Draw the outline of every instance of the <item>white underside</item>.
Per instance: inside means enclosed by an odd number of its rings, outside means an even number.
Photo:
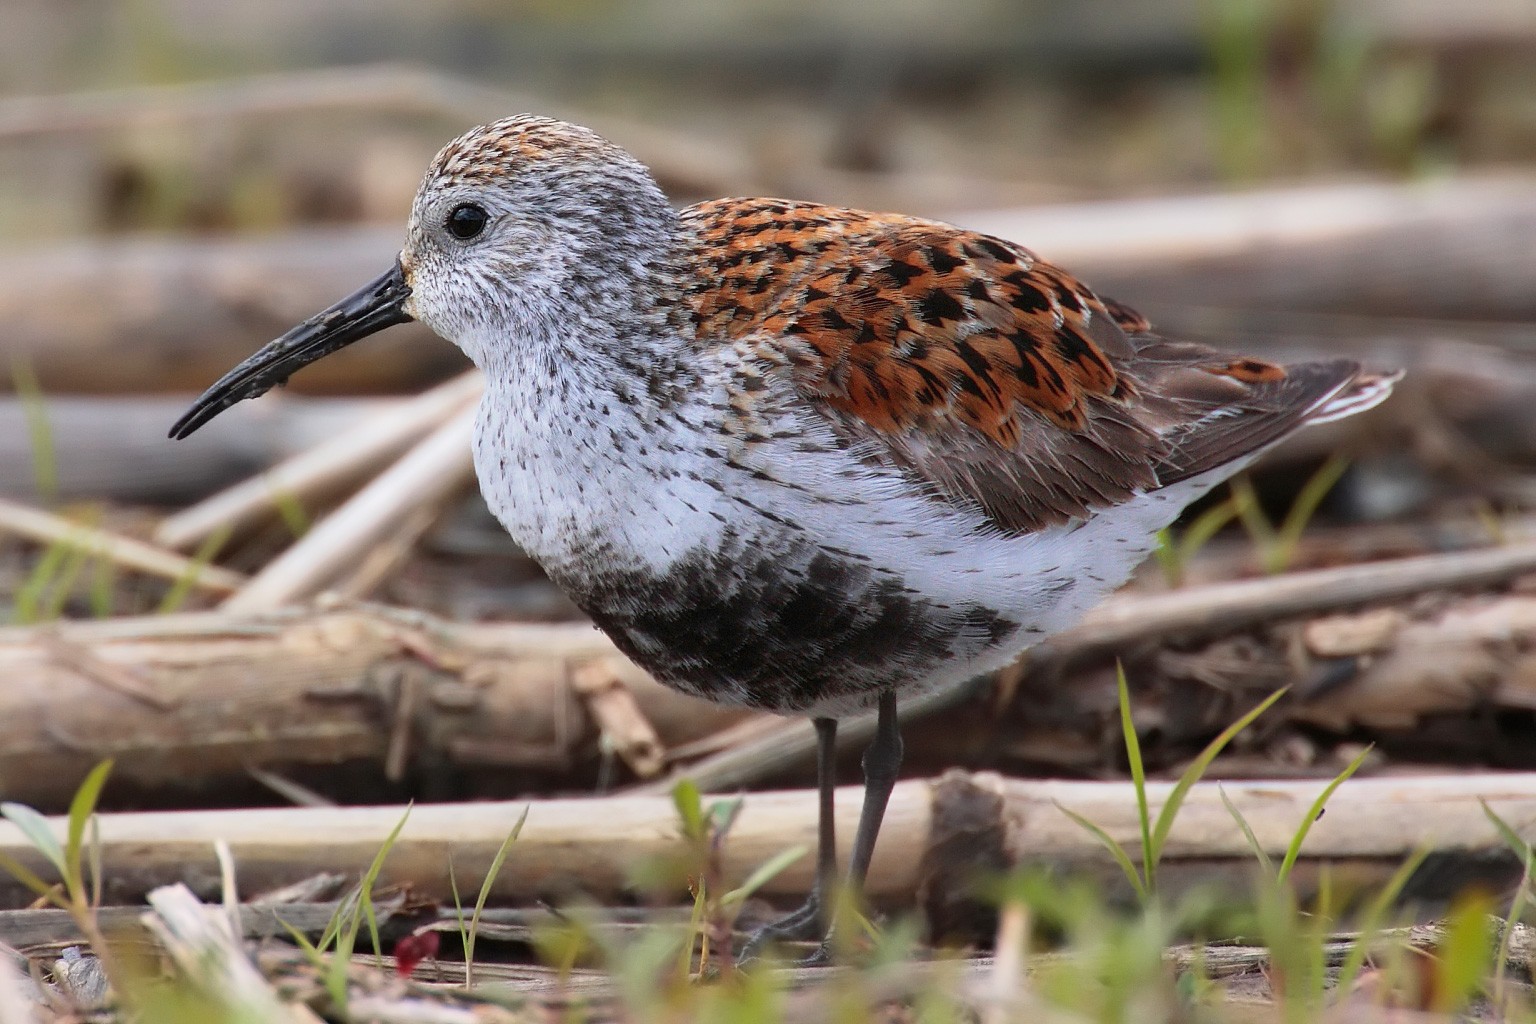
[[[557,571],[590,554],[594,541],[663,575],[679,559],[721,543],[726,521],[739,534],[783,532],[766,514],[791,523],[824,547],[855,553],[894,574],[929,601],[959,606],[980,603],[1025,626],[1016,641],[971,659],[954,659],[930,678],[903,681],[903,690],[936,688],[1000,667],[1041,638],[1068,627],[1125,581],[1184,507],[1251,462],[1258,453],[1205,474],[1136,497],[1080,522],[1013,537],[996,530],[980,513],[924,497],[897,470],[878,468],[837,444],[820,418],[785,401],[766,427],[818,440],[822,451],[806,451],[790,440],[741,444],[721,435],[718,410],[705,403],[680,413],[607,405],[592,420],[549,406],[547,389],[511,388],[491,381],[474,443],[477,471],[489,504],[515,539],[548,569]],[[727,451],[735,467],[703,450],[711,446]],[[685,468],[722,487],[687,478]],[[760,421],[771,414],[761,407],[752,414]]]

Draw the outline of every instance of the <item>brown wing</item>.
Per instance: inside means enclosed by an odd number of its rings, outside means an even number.
[[[691,207],[682,220],[695,233],[698,287],[688,296],[701,338],[756,339],[790,363],[797,388],[849,439],[906,470],[943,499],[980,508],[1004,531],[1028,532],[1122,502],[1133,494],[1214,468],[1285,436],[1359,375],[1357,366],[1344,361],[1282,366],[1158,338],[1136,312],[1100,299],[1068,274],[1013,243],[935,222],[771,199],[724,199]]]

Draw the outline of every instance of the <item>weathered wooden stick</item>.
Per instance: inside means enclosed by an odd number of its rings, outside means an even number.
[[[1073,864],[1112,879],[1116,870],[1097,839],[1063,811],[1084,815],[1132,852],[1139,848],[1137,801],[1129,783],[1030,781],[953,771],[936,780],[903,781],[893,793],[869,881],[870,893],[890,903],[909,903],[921,893],[930,912],[964,896],[980,874],[1030,865]],[[417,894],[448,898],[448,852],[452,855],[459,886],[475,888],[512,826],[528,807],[527,821],[492,889],[498,901],[526,902],[573,890],[604,900],[629,892],[637,862],[683,855],[675,807],[666,797],[630,796],[509,803],[416,805],[384,865],[379,883],[409,884]],[[216,893],[219,875],[211,843],[227,840],[246,889],[275,887],[321,870],[363,870],[407,811],[401,806],[107,814],[99,818],[103,857],[113,900],[131,900],[174,879]],[[1441,882],[1449,870],[1463,882],[1501,884],[1520,873],[1514,856],[1495,856],[1504,846],[1481,801],[1526,835],[1536,820],[1536,775],[1481,775],[1352,780],[1337,791],[1307,838],[1299,882],[1324,861],[1362,883],[1384,880],[1410,852],[1427,844],[1440,855]],[[1325,782],[1233,782],[1198,784],[1190,791],[1167,842],[1160,878],[1173,889],[1208,880],[1247,878],[1254,854],[1221,798],[1223,789],[1269,855],[1279,858]],[[817,802],[808,790],[749,794],[722,850],[726,882],[739,884],[755,867],[789,847],[815,843]],[[17,828],[0,822],[0,851],[45,874],[51,869]],[[802,894],[812,882],[814,859],[806,855],[767,883],[766,893]],[[838,836],[850,841],[862,794],[857,787],[837,792]],[[1171,783],[1149,784],[1153,815],[1170,793]],[[23,893],[11,879],[0,879],[0,899],[19,899]],[[67,823],[51,819],[61,838]]]
[[[124,568],[173,581],[188,581],[192,587],[223,595],[238,591],[247,581],[243,575],[212,565],[197,562],[182,555],[117,533],[76,523],[55,514],[0,499],[0,535],[14,534],[43,545],[63,544],[106,559]]]
[[[1517,593],[1502,596],[1476,595],[1430,611],[1415,613],[1412,609],[1386,608],[1313,620],[1297,628],[1300,648],[1309,661],[1352,659],[1356,669],[1349,678],[1313,700],[1303,700],[1289,709],[1292,716],[1338,730],[1359,727],[1386,729],[1411,728],[1426,716],[1444,713],[1467,713],[1479,708],[1536,709],[1536,597]],[[1295,667],[1298,676],[1310,672],[1307,663]]]
[[[1304,616],[1372,602],[1393,600],[1432,590],[1488,586],[1536,571],[1536,542],[1527,541],[1489,549],[1422,556],[1218,584],[1151,595],[1126,595],[1099,606],[1077,626],[1047,640],[1029,656],[1077,659],[1099,655],[1148,638],[1168,636],[1203,636],[1236,631],[1264,621]]]
[[[116,754],[122,770],[144,781],[200,778],[262,765],[382,756],[399,714],[396,704],[402,671],[426,679],[428,698],[418,704],[423,721],[407,733],[428,754],[456,762],[532,767],[569,766],[591,723],[570,688],[570,663],[610,659],[634,674],[623,679],[666,747],[694,741],[741,719],[741,713],[705,705],[659,686],[619,658],[608,641],[588,627],[468,626],[374,607],[319,613],[301,609],[267,616],[189,615],[61,624],[47,629],[0,629],[0,678],[27,679],[30,685],[0,688],[0,790],[18,799],[58,800],[94,760]],[[1528,544],[1117,598],[1030,656],[1064,665],[1110,654],[1124,646],[1162,636],[1217,637],[1277,619],[1311,616],[1431,589],[1494,585],[1536,568],[1536,546]],[[682,769],[707,789],[737,789],[804,761],[813,747],[808,723],[787,719],[782,726]],[[1437,633],[1432,624],[1408,630],[1424,652],[1459,636],[1473,675],[1443,693],[1475,694],[1485,671],[1513,671],[1495,640],[1522,613],[1511,597],[1471,616],[1486,626],[1480,633],[1450,619]],[[1385,684],[1386,666],[1365,678],[1358,693],[1342,688],[1331,699],[1353,701]],[[1508,698],[1524,707],[1523,674],[1509,674]],[[843,730],[854,745],[869,723],[854,715]],[[1330,712],[1321,700],[1313,713],[1367,715],[1366,705]],[[936,706],[966,697],[958,692],[930,697]],[[1430,676],[1403,671],[1400,679],[1433,682]],[[1400,694],[1387,701],[1417,707]],[[91,669],[97,663],[113,667],[117,674]]]
[[[49,431],[48,458],[56,476],[57,494],[39,494],[34,464],[39,452],[29,429],[27,409],[21,400],[0,396],[0,495],[29,502],[53,499],[120,502],[177,507],[257,475],[272,464],[305,451],[370,416],[385,414],[400,400],[377,398],[316,398],[247,404],[239,416],[218,418],[187,440],[173,443],[165,434],[191,401],[192,395],[161,396],[63,395],[49,393],[41,400]]]
[[[310,597],[351,566],[421,508],[439,505],[473,480],[471,442],[476,409],[462,407],[395,464],[334,511],[224,603],[223,610],[234,613],[269,610]]]
[[[387,267],[399,250],[400,228],[303,231],[237,240],[144,238],[70,243],[53,250],[0,253],[0,313],[9,325],[0,344],[0,393],[12,390],[11,367],[13,359],[29,360],[45,393],[199,392],[259,346],[360,285],[379,270],[363,271],[363,266]],[[349,394],[411,390],[463,371],[466,362],[454,347],[435,340],[424,326],[409,324],[372,338],[367,352],[349,351],[311,367],[293,381],[297,390]]]
[[[402,454],[419,439],[478,398],[483,386],[478,373],[472,371],[362,421],[263,473],[170,516],[161,522],[153,535],[158,544],[176,550],[189,550],[217,531],[224,528],[236,533],[274,513],[280,496],[289,496],[303,503],[355,481]]]
[[[216,80],[77,92],[63,95],[8,97],[0,103],[0,138],[14,139],[95,131],[122,131],[127,125],[141,131],[172,124],[194,129],[203,122],[264,117],[290,117],[307,113],[382,112],[397,116],[438,117],[458,128],[537,108],[602,130],[642,157],[666,183],[711,195],[743,193],[753,179],[751,155],[717,144],[708,138],[606,114],[551,109],[546,102],[476,82],[408,65],[384,65],[330,68]]]
[[[1510,244],[1536,230],[1536,183],[1525,175],[1462,178],[1433,185],[1374,183],[1328,184],[1237,193],[1113,201],[954,215],[957,222],[1024,243],[1048,259],[1070,267],[1102,293],[1151,310],[1182,306],[1223,306],[1289,310],[1343,310],[1401,316],[1527,319],[1536,308],[1529,285],[1536,267],[1528,245],[1516,256]],[[1445,294],[1444,268],[1452,265],[1458,282],[1454,294]],[[1433,250],[1441,259],[1423,260],[1422,252]]]
[[[618,656],[609,642],[587,625],[462,627],[376,608],[306,609],[263,615],[187,614],[0,629],[0,748],[0,797],[57,807],[96,760],[115,756],[118,776],[146,785],[193,785],[241,775],[250,767],[332,763],[358,757],[382,762],[394,742],[403,765],[417,771],[436,765],[483,766],[506,771],[571,770],[596,764],[596,726],[571,684],[571,671],[597,660],[627,689],[664,744],[690,743],[740,720],[744,712],[704,704],[661,686]]]

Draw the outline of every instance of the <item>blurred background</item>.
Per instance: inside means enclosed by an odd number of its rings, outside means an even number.
[[[1133,195],[1310,178],[1435,175],[1528,161],[1536,150],[1536,81],[1526,72],[1536,38],[1536,5],[1529,0],[1290,0],[1001,0],[712,3],[701,0],[490,1],[486,0],[215,3],[198,0],[9,0],[0,11],[0,87],[5,93],[0,233],[17,242],[143,230],[212,232],[400,218],[425,159],[473,120],[529,109],[582,118],[663,164],[681,200],[714,191],[758,190],[901,208],[928,215],[1010,204]]]
[[[729,194],[770,194],[943,218],[1019,240],[1150,316],[1162,330],[1280,359],[1338,352],[1410,373],[1387,407],[1284,448],[1256,474],[1248,498],[1213,498],[1216,514],[1141,581],[1144,589],[1488,544],[1528,531],[1536,481],[1536,0],[765,0],[746,4],[695,0],[328,0],[6,0],[0,7],[0,497],[0,614],[21,625],[219,606],[389,460],[300,493],[274,488],[263,521],[198,532],[184,516],[211,495],[340,435],[466,369],[458,351],[411,325],[307,369],[286,393],[230,411],[186,443],[163,437],[189,398],[262,343],[381,272],[396,251],[415,184],[436,149],[473,124],[531,110],[587,123],[645,160],[679,204]],[[507,541],[463,476],[345,574],[284,595],[300,601],[322,587],[433,612],[456,622],[569,619],[574,612]],[[1363,738],[1402,741],[1394,757],[1525,765],[1536,751],[1526,688],[1488,697],[1486,668],[1404,702],[1401,689],[1297,715],[1247,753],[1246,770],[1332,772]],[[914,771],[962,762],[1069,775],[1114,774],[1112,663],[1104,659],[1009,681],[964,729],[937,730]],[[1198,662],[1149,647],[1132,666],[1156,760],[1172,765],[1290,671],[1320,677],[1316,666],[1268,671],[1294,635],[1278,629]],[[640,766],[616,763],[599,726],[575,713],[523,743],[525,769],[505,787],[582,788]],[[96,526],[240,575],[189,583],[182,571],[98,558],[59,532],[58,522]],[[0,782],[43,804],[67,792],[98,748],[78,741],[67,770],[0,765]],[[349,795],[371,791],[400,693],[390,689],[365,741],[313,755],[359,763]],[[433,771],[476,759],[434,747],[438,761],[390,770],[390,786],[484,791]],[[0,635],[0,674],[40,664],[32,634]],[[296,748],[252,743],[233,765],[291,760]],[[1301,503],[1306,543],[1271,533]],[[662,729],[669,765],[703,752]],[[1069,702],[1052,680],[1071,670],[1082,679]]]

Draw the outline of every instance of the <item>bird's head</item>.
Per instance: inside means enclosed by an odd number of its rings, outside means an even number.
[[[548,118],[521,115],[474,128],[443,148],[432,161],[414,199],[405,242],[393,266],[378,278],[265,346],[210,387],[172,428],[171,437],[184,438],[233,404],[262,394],[304,366],[394,324],[418,320],[461,347],[482,367],[525,337],[547,335],[567,316],[590,316],[595,311],[638,314],[637,298],[670,257],[677,220],[648,170],[629,154],[585,128]]]

